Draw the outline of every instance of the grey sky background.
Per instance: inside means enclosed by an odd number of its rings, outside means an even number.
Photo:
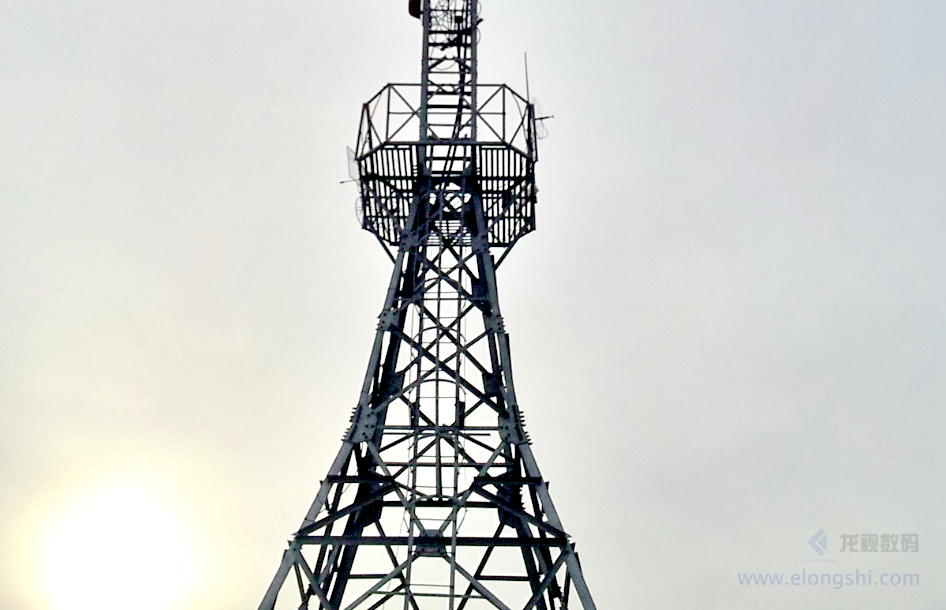
[[[511,339],[517,390],[539,461],[600,608],[943,608],[945,553],[946,242],[946,3],[931,1],[590,1],[483,0],[480,81],[507,82],[524,93],[522,53],[529,52],[531,94],[540,100],[551,136],[540,143],[538,231],[520,243],[499,274],[501,302]],[[354,219],[355,187],[347,184],[345,148],[354,144],[360,105],[386,83],[417,81],[421,31],[400,0],[152,1],[0,2],[0,549],[0,608],[45,610],[46,533],[80,498],[113,481],[137,480],[165,498],[192,532],[200,582],[177,610],[255,608],[338,445],[360,386],[389,271],[385,256]],[[801,572],[918,572],[920,587],[739,587],[737,572]],[[841,553],[841,533],[919,533],[919,553]],[[147,523],[115,543],[118,562],[147,551]],[[828,562],[820,561],[806,541],[821,527],[829,533]]]

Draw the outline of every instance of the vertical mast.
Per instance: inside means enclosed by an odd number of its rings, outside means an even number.
[[[476,48],[478,22],[476,0],[423,0],[423,37],[421,87],[421,124],[420,140],[426,143],[461,140],[476,141],[475,117],[477,74]]]

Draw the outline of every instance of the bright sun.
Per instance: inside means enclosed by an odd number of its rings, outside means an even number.
[[[127,485],[104,490],[88,497],[67,511],[59,522],[51,524],[45,567],[45,587],[56,610],[114,610],[132,608],[139,610],[167,610],[185,595],[193,582],[193,552],[184,527],[158,497],[141,487]]]

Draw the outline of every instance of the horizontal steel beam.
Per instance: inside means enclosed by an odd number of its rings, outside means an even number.
[[[341,546],[362,545],[385,546],[445,546],[453,544],[453,539],[449,537],[421,536],[410,538],[406,536],[296,536],[295,541],[304,545],[336,545]],[[566,538],[528,538],[524,537],[508,538],[473,537],[458,537],[455,544],[459,547],[554,547],[565,548],[569,543]]]

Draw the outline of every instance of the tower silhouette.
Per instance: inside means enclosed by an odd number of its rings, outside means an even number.
[[[400,608],[407,610],[557,610],[596,609],[572,543],[562,525],[530,447],[514,390],[508,338],[500,312],[495,273],[517,241],[535,228],[536,119],[533,106],[507,86],[477,83],[478,0],[409,0],[409,12],[423,24],[422,71],[420,84],[389,84],[364,105],[352,165],[357,167],[362,227],[375,235],[394,264],[361,392],[340,449],[299,529],[294,533],[259,610],[274,610],[279,596],[295,598],[286,608],[337,610]]]

